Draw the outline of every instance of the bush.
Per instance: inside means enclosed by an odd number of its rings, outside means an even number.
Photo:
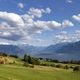
[[[73,71],[80,71],[80,66],[75,66],[73,69]]]
[[[69,69],[68,65],[66,65],[65,64],[64,69]]]
[[[49,66],[49,64],[43,63],[39,65],[43,66]]]
[[[55,59],[53,60],[51,60],[51,62],[55,62],[58,63],[59,61]]]
[[[16,61],[12,61],[14,62],[9,62],[9,64],[16,64]]]
[[[31,65],[28,67],[33,68],[34,68],[34,65]]]
[[[50,64],[51,67],[56,67],[56,65],[54,64]]]
[[[29,67],[29,64],[25,62],[23,65],[23,66],[28,67]]]
[[[69,67],[72,69],[75,67],[71,66]]]
[[[34,68],[34,65],[30,64],[29,64],[25,62],[23,65],[23,66],[27,67]]]
[[[52,59],[46,58],[46,61],[51,62],[53,62],[58,63],[59,61],[55,59]]]
[[[32,58],[32,64],[39,65],[40,65],[40,61],[36,58]]]
[[[9,62],[9,64],[14,64],[11,62]]]
[[[64,67],[60,64],[57,64],[56,67],[57,68],[61,68]]]

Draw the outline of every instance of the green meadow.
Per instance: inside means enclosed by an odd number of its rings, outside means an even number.
[[[36,66],[33,68],[25,67],[17,65],[7,65],[1,64],[0,67],[0,80],[80,80],[80,72],[73,72],[73,70],[67,70],[50,67],[44,66]]]

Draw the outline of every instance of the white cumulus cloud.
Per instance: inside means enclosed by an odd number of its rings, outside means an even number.
[[[39,18],[43,16],[43,13],[51,13],[51,9],[50,8],[42,9],[34,8],[30,8],[30,11],[29,9],[28,13],[21,15],[14,13],[12,13],[0,11],[0,21],[1,19],[0,24],[0,40],[1,40],[3,39],[6,43],[6,41],[11,43],[15,42],[16,44],[16,41],[20,43],[21,42],[26,43],[31,41],[32,39],[33,41],[32,37],[36,35],[41,34],[42,32],[51,30],[65,28],[65,27],[74,26],[74,25],[71,21],[67,20],[64,20],[62,23],[54,20],[48,21],[40,20],[36,19],[35,21],[36,16],[37,17]],[[66,41],[64,40],[68,40],[68,37],[66,35],[66,32],[63,32],[65,35],[61,34],[56,36],[57,38],[61,38],[59,39]]]
[[[77,21],[80,22],[80,14],[76,15],[73,15],[72,18]]]
[[[32,15],[39,18],[42,17],[43,13],[50,13],[51,11],[51,9],[49,8],[43,9],[33,8],[34,7],[30,8],[28,14]]]
[[[24,8],[24,4],[20,2],[20,3],[17,4],[19,8],[22,8],[20,9]]]
[[[74,26],[74,25],[71,21],[67,20],[65,20],[62,22],[62,26],[65,27]]]
[[[10,24],[13,24],[13,26],[21,26],[22,25],[23,27],[24,23],[22,19],[19,15],[14,13],[2,12],[0,10],[0,19],[4,19],[6,21]]]

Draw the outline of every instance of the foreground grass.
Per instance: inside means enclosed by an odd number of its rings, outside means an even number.
[[[80,80],[80,72],[74,72],[71,70],[66,70],[68,71],[61,69],[60,69],[49,67],[35,66],[35,68],[28,68],[20,66],[21,67],[14,65],[0,65],[0,80]]]

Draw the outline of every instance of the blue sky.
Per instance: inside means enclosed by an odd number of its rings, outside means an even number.
[[[64,42],[71,42],[80,41],[80,0],[0,0],[0,44],[29,44],[37,46],[45,46],[54,44]]]

